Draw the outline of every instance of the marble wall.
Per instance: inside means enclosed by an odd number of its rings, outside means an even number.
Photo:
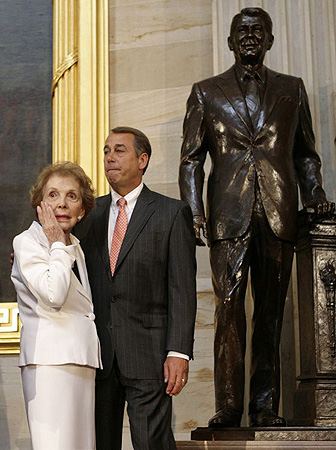
[[[20,370],[17,366],[18,362],[18,356],[0,356],[0,450],[31,450],[30,438],[26,420],[25,409],[22,390]]]
[[[213,72],[212,41],[212,0],[173,0],[167,1],[111,0],[109,20],[110,32],[110,126],[129,125],[140,129],[149,136],[153,149],[153,155],[144,179],[150,188],[173,197],[179,198],[177,181],[183,119],[185,112],[185,105],[193,82],[211,76]],[[210,287],[207,250],[200,252],[198,276],[200,283],[205,282]]]

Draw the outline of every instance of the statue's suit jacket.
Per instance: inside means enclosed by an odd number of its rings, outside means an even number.
[[[120,252],[113,278],[110,271],[107,236],[111,194],[98,198],[94,210],[76,231],[84,250],[96,317],[96,324],[102,348],[103,371],[97,371],[97,377],[104,378],[109,376],[115,356],[122,374],[133,379],[163,379],[163,365],[168,351],[172,350],[192,356],[194,326],[196,305],[195,284],[195,239],[192,226],[192,216],[189,206],[178,200],[172,199],[151,191],[145,185],[134,208]]]
[[[278,237],[290,241],[295,241],[298,203],[297,184],[299,184],[303,203],[308,205],[316,200],[325,198],[325,194],[321,186],[320,159],[315,150],[315,143],[307,96],[302,79],[274,72],[266,68],[267,80],[259,117],[257,123],[253,126],[233,66],[226,72],[195,84],[187,103],[187,111],[184,123],[184,138],[181,157],[180,174],[181,199],[190,204],[193,215],[204,216],[202,193],[204,178],[203,166],[208,151],[212,161],[212,166],[208,181],[208,207],[207,216],[210,241],[238,237],[244,234],[249,225],[254,201],[255,179],[257,179],[266,216],[273,231]]]

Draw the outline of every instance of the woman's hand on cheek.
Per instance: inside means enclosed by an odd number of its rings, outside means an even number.
[[[55,242],[63,242],[66,246],[66,237],[64,232],[58,222],[55,216],[54,212],[48,203],[42,201],[40,206],[37,206],[37,212],[39,220],[48,239],[51,244]]]

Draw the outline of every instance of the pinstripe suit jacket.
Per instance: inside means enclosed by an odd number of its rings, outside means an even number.
[[[163,377],[163,365],[168,351],[173,350],[192,356],[196,301],[195,276],[196,272],[195,251],[195,241],[190,208],[183,202],[163,196],[149,190],[145,185],[135,205],[120,252],[113,278],[110,271],[107,236],[111,196],[107,195],[97,199],[96,207],[76,231],[84,250],[96,317],[96,324],[102,348],[103,371],[98,371],[97,376],[101,378],[107,377],[111,370],[114,356],[116,357],[121,371],[125,376],[135,379],[154,379]]]

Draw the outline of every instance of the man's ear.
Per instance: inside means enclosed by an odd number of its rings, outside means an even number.
[[[267,51],[268,50],[270,50],[274,42],[274,36],[271,34],[268,39]]]
[[[229,49],[231,50],[229,51],[233,51],[233,46],[231,37],[230,35],[227,39]]]
[[[148,154],[146,153],[142,153],[139,157],[138,159],[139,169],[144,170],[146,167],[148,163]]]

